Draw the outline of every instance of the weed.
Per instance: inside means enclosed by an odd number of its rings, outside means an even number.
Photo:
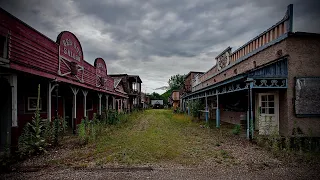
[[[232,132],[234,135],[239,135],[241,128],[242,127],[238,124],[236,124],[233,129]]]

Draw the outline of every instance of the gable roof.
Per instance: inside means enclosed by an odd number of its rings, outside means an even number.
[[[114,80],[114,88],[118,88],[117,87],[121,81],[123,79],[121,78],[113,78]]]

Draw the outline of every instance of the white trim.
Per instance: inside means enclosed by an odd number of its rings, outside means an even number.
[[[87,103],[86,99],[88,92],[87,90],[82,90],[83,95],[84,97],[83,96],[84,102],[83,100],[84,106],[83,110],[84,108],[84,117],[87,117],[87,113],[86,104]]]
[[[11,76],[10,74],[9,81],[12,88],[11,91],[12,95],[11,93],[12,99],[12,127],[16,127],[18,126],[17,109],[17,76],[16,74],[12,74]]]
[[[99,115],[101,115],[102,111],[102,107],[101,102],[102,94],[100,93],[98,93],[99,101]]]

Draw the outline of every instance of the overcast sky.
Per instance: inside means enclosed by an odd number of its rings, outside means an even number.
[[[283,18],[288,4],[294,3],[294,31],[320,32],[320,0],[314,0],[73,0],[10,0],[6,1],[0,0],[1,7],[55,41],[60,32],[66,30],[75,34],[80,41],[84,54],[84,59],[92,64],[95,58],[101,57],[106,61],[109,73],[126,73],[140,76],[143,82],[142,90],[151,93],[158,87],[167,86],[167,82],[171,75],[178,74],[186,74],[190,71],[206,71],[214,65],[216,55],[230,45],[234,50],[262,32]],[[157,90],[158,94],[165,91]]]

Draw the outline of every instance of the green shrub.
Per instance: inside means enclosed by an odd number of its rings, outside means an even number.
[[[199,100],[195,100],[188,103],[190,104],[188,106],[190,110],[190,112],[193,117],[197,117],[199,114],[199,110],[204,109],[204,105],[200,103],[202,102]]]
[[[82,144],[87,144],[89,140],[89,132],[87,130],[88,121],[89,121],[87,116],[84,120],[83,118],[80,124],[79,123],[77,128],[78,132],[78,136],[80,140],[81,145]]]
[[[239,135],[239,134],[241,130],[241,126],[238,124],[236,124],[233,129],[232,132],[234,135]]]

